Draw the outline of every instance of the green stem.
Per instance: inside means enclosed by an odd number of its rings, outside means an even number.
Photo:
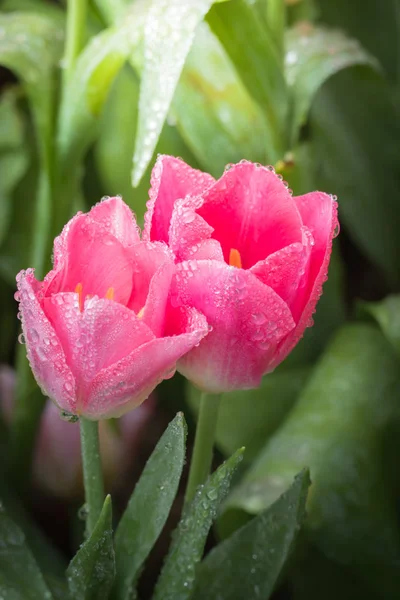
[[[90,536],[95,526],[102,509],[105,496],[99,442],[98,421],[91,421],[81,417],[80,422],[81,448],[85,494],[85,498],[87,510],[86,531],[87,536]]]
[[[193,499],[198,486],[204,483],[210,472],[212,461],[214,441],[219,409],[221,396],[220,394],[215,395],[202,392],[194,445],[185,497],[185,502],[188,503]]]
[[[284,38],[286,22],[286,11],[285,0],[267,0],[266,13],[267,22],[277,45],[282,67],[284,63]]]
[[[87,5],[87,0],[68,0],[67,9],[66,36],[63,64],[63,89],[72,74],[76,60],[82,48],[85,36]]]

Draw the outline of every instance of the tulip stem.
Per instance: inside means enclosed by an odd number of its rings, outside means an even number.
[[[81,447],[86,506],[87,510],[86,529],[87,538],[91,535],[99,517],[102,509],[105,496],[99,442],[99,426],[97,421],[91,421],[81,417],[80,421]]]
[[[209,475],[212,463],[213,449],[215,435],[221,396],[220,394],[209,394],[204,391],[201,395],[200,406],[198,418],[194,445],[185,497],[185,503],[192,501],[199,485],[203,484]]]

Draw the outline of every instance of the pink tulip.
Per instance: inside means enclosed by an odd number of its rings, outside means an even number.
[[[33,481],[41,489],[61,498],[77,498],[83,495],[82,464],[81,460],[79,423],[68,422],[60,418],[58,408],[48,400],[42,414],[33,455]],[[154,410],[154,400],[151,395],[150,399],[135,410],[123,416],[115,427],[111,421],[106,420],[102,421],[99,428],[100,440],[100,450],[104,475],[107,489],[114,489],[122,483],[132,464],[134,456],[146,426],[152,417]],[[5,365],[0,365],[0,412],[7,424],[11,423],[14,407],[15,385],[16,380],[14,370]]]
[[[119,416],[142,403],[161,380],[173,376],[178,359],[200,342],[209,330],[204,316],[192,307],[172,306],[169,300],[171,282],[176,266],[165,243],[142,241],[133,214],[120,198],[110,198],[98,204],[87,214],[78,213],[66,226],[54,244],[54,266],[42,282],[36,281],[32,268],[17,275],[19,307],[28,358],[35,377],[42,389],[62,410],[94,420]]]
[[[172,303],[194,307],[205,315],[212,328],[212,332],[178,362],[178,370],[202,389],[213,393],[257,387],[263,375],[272,370],[285,358],[301,338],[306,327],[312,325],[312,316],[326,279],[333,238],[338,231],[337,206],[332,196],[317,191],[294,198],[274,169],[243,161],[227,169],[219,180],[191,168],[179,159],[161,155],[154,167],[143,238],[153,242],[166,241],[176,257],[177,271],[174,278]]]

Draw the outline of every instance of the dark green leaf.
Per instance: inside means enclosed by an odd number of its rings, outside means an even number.
[[[55,83],[54,70],[61,58],[63,37],[63,31],[53,20],[43,15],[31,13],[13,13],[0,15],[0,27],[3,33],[0,39],[0,63],[13,71],[20,78],[24,85],[31,103],[34,117],[39,136],[39,142],[43,147],[51,134],[53,117],[53,96],[55,89]]]
[[[362,324],[344,326],[335,337],[315,369],[295,406],[284,424],[270,440],[240,485],[228,500],[228,506],[254,514],[269,506],[287,486],[294,474],[307,464],[310,468],[313,484],[308,504],[307,533],[317,547],[329,557],[349,566],[376,591],[381,587],[385,598],[395,598],[398,593],[398,566],[400,559],[400,543],[395,507],[387,482],[388,465],[383,461],[382,446],[388,426],[399,419],[400,411],[398,402],[400,387],[398,361],[391,347],[377,328]],[[374,569],[365,569],[366,564],[374,564]]]
[[[246,461],[252,461],[264,446],[266,441],[279,427],[294,404],[310,372],[309,368],[293,368],[281,373],[271,373],[263,378],[261,385],[258,389],[243,391],[234,391],[223,394],[219,414],[216,435],[216,443],[225,455],[229,455],[237,448],[243,446],[247,449],[244,457]],[[188,401],[191,408],[197,415],[199,404],[200,392],[192,386],[188,386]]]
[[[213,30],[225,48],[243,82],[254,99],[259,103],[268,122],[267,135],[265,142],[265,147],[268,154],[268,161],[274,164],[283,156],[286,145],[285,132],[288,103],[287,92],[278,53],[273,40],[273,36],[266,30],[266,25],[261,22],[253,8],[243,0],[233,0],[229,2],[214,5],[207,19]]]
[[[379,324],[384,334],[393,346],[399,358],[400,358],[400,295],[392,295],[377,303],[363,303],[363,307],[368,313],[374,317]]]
[[[128,506],[118,526],[115,538],[117,574],[114,590],[116,600],[128,600],[131,596],[136,579],[147,557],[163,528],[175,498],[185,459],[186,426],[182,412],[178,413],[161,438],[147,463],[130,499]]]
[[[28,149],[24,142],[24,130],[23,121],[20,113],[17,108],[17,91],[12,89],[3,94],[0,101],[0,245],[9,226],[11,212],[12,192],[26,171],[28,166]]]
[[[200,23],[173,99],[170,114],[186,142],[205,170],[220,178],[225,166],[231,162],[237,162],[244,157],[255,162],[266,163],[268,159],[266,140],[268,136],[267,124],[261,108],[252,98],[238,76],[224,49],[205,23]]]
[[[4,508],[1,504],[0,509],[0,596],[7,600],[52,600],[52,595],[48,588],[35,560],[25,542],[25,537],[22,531],[11,519],[6,513]]]
[[[363,67],[354,67],[338,73],[326,83],[316,97],[311,114],[311,130],[315,153],[315,164],[319,188],[338,195],[340,219],[356,242],[370,258],[394,281],[400,282],[398,259],[400,255],[400,205],[398,201],[398,192],[400,188],[400,155],[398,151],[398,142],[400,138],[400,123],[396,116],[387,83],[370,69]]]
[[[370,65],[378,70],[378,62],[363,49],[357,41],[346,36],[343,32],[314,26],[309,23],[301,23],[287,32],[286,40],[286,78],[291,91],[293,104],[290,127],[290,148],[297,144],[300,129],[306,122],[312,101],[317,91],[328,78],[337,72],[347,67],[359,64]]]
[[[308,471],[305,470],[297,476],[289,489],[271,506],[212,550],[199,567],[193,596],[193,600],[255,600],[259,598],[267,600],[273,592],[276,583],[292,551],[301,526],[306,516],[305,507],[310,480]]]
[[[359,0],[334,0],[317,0],[321,19],[331,26],[345,30],[350,35],[360,40],[361,44],[379,60],[391,82],[400,84],[400,55],[399,48],[400,18],[400,8],[398,0],[388,0],[384,2]]]
[[[199,487],[192,503],[186,506],[177,529],[174,533],[172,543],[155,589],[153,600],[186,600],[191,597],[195,576],[195,569],[202,556],[208,533],[213,522],[216,517],[219,506],[227,495],[232,477],[238,465],[242,459],[244,449],[240,449],[213,473],[204,485]]]
[[[104,503],[103,508],[95,527],[89,539],[83,544],[69,564],[67,571],[67,577],[70,594],[74,600],[108,600],[115,574],[115,560],[112,533],[112,512],[111,497],[107,496]]]
[[[8,516],[15,522],[22,531],[25,537],[26,542],[33,554],[41,570],[46,576],[50,573],[58,577],[64,576],[65,568],[65,561],[58,550],[51,544],[37,525],[29,517],[16,494],[11,491],[4,481],[3,477],[0,477],[0,492],[1,504],[4,506]]]
[[[138,127],[133,164],[132,182],[135,187],[139,183],[151,159],[165,120],[183,67],[194,38],[195,30],[208,11],[214,0],[202,0],[182,2],[182,0],[155,0],[149,5],[144,30],[144,62],[141,80],[139,107]]]

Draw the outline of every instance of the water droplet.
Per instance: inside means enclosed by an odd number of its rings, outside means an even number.
[[[25,344],[26,342],[25,337],[23,333],[22,333],[20,334],[19,334],[18,338],[18,342],[21,344]]]
[[[77,422],[79,419],[80,418],[76,415],[74,415],[66,411],[61,411],[59,414],[61,419],[68,422],[73,423]]]

